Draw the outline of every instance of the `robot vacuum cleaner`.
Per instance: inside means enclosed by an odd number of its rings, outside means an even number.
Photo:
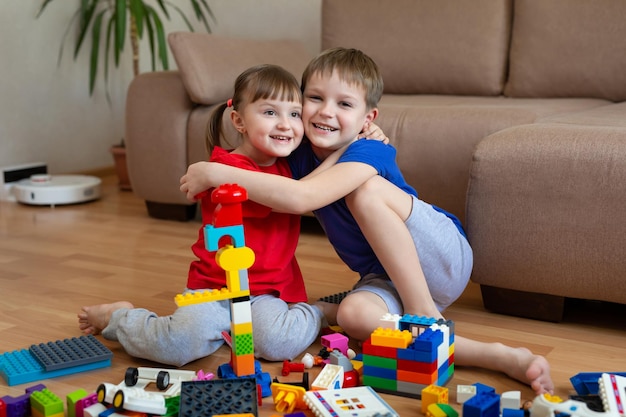
[[[82,203],[95,200],[100,197],[100,191],[101,179],[93,176],[79,175],[60,175],[39,174],[33,175],[29,178],[18,181],[12,186],[12,191],[17,201],[21,203],[33,205],[50,205],[50,206]]]

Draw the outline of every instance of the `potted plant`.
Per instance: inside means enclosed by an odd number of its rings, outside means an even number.
[[[74,42],[73,53],[75,60],[88,36],[91,40],[89,75],[89,95],[93,95],[99,68],[102,64],[107,97],[110,103],[108,92],[108,75],[110,59],[114,59],[115,69],[119,68],[120,60],[128,38],[132,52],[134,77],[139,74],[139,44],[147,36],[153,71],[157,69],[157,62],[163,70],[169,69],[166,38],[162,17],[163,15],[169,20],[171,11],[176,12],[183,20],[190,31],[194,30],[187,16],[176,4],[163,0],[82,0],[70,20],[61,44],[59,58],[61,58],[66,39],[72,28],[75,28],[77,36]],[[196,18],[203,23],[207,31],[210,32],[209,19],[215,20],[206,0],[189,0]],[[121,168],[126,170],[124,141],[112,147],[114,158],[123,158],[122,162],[116,162],[116,169]],[[118,173],[121,189],[131,189],[127,172]],[[37,16],[38,18],[53,0],[44,0]]]

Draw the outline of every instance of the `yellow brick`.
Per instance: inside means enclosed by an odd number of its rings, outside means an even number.
[[[371,335],[371,344],[375,346],[382,346],[400,348],[406,349],[412,341],[412,334],[407,330],[401,331],[397,329],[377,328]]]

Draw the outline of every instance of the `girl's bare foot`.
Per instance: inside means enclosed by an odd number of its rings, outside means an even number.
[[[339,304],[331,303],[323,301],[318,301],[313,304],[321,310],[329,325],[333,326],[337,325],[337,313]]]
[[[114,311],[124,308],[131,309],[135,307],[129,302],[125,301],[114,302],[114,303],[89,306],[84,306],[78,314],[79,329],[86,334],[99,334],[107,326]]]
[[[511,365],[505,373],[515,379],[530,385],[537,395],[548,393],[553,394],[554,389],[554,385],[550,375],[550,367],[548,361],[542,356],[536,355],[526,348],[513,348],[511,354],[517,358],[509,364]]]

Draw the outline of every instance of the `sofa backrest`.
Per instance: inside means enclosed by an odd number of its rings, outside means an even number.
[[[291,40],[259,40],[224,37],[204,33],[174,32],[168,36],[168,41],[180,72],[183,83],[192,101],[197,104],[210,105],[225,101],[232,95],[233,86],[237,76],[246,69],[257,64],[275,64],[283,67],[294,74],[298,80],[311,58],[302,42]]]
[[[510,36],[512,0],[473,0],[469,1],[447,0],[322,0],[322,49],[339,46],[359,48],[373,58],[379,66],[385,82],[385,93],[418,94],[500,95],[504,86]]]
[[[626,101],[626,0],[515,0],[510,59],[510,73],[504,94],[512,97],[577,97],[600,98],[616,101]]]

